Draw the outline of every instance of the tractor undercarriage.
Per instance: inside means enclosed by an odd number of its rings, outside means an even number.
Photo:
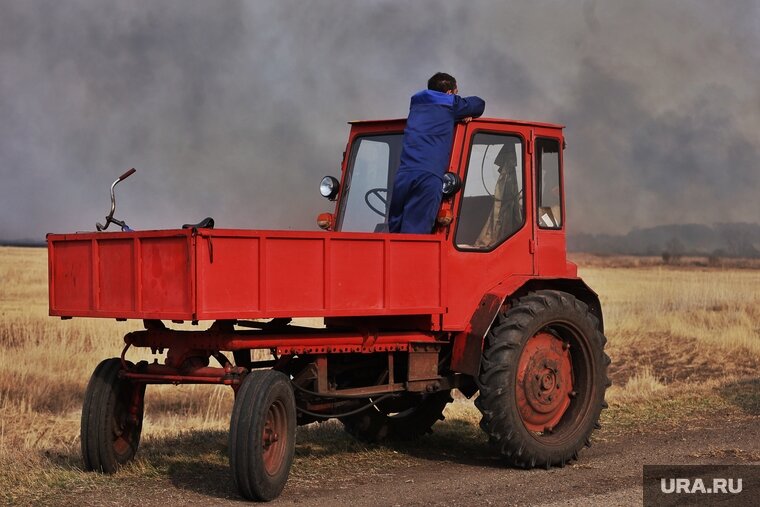
[[[128,333],[124,338],[126,344],[122,352],[120,377],[139,384],[218,384],[231,386],[236,393],[248,373],[254,370],[271,369],[285,373],[291,380],[299,413],[299,422],[341,416],[345,413],[372,406],[372,398],[392,399],[403,393],[428,394],[461,386],[462,376],[448,371],[450,348],[447,334],[395,331],[378,331],[338,330],[295,326],[278,323],[217,321],[204,331],[186,331],[167,328],[161,321],[145,321],[145,330]],[[125,359],[131,347],[149,347],[154,354],[166,352],[165,363],[141,361],[133,365]],[[255,359],[251,356],[270,355],[273,359]],[[259,327],[259,329],[235,329],[239,327]],[[219,366],[209,366],[212,358]],[[226,354],[232,352],[232,361]]]

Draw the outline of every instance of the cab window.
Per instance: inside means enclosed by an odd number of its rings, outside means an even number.
[[[339,223],[337,230],[357,232],[380,232],[386,228],[389,199],[389,190],[399,164],[403,134],[398,134],[357,137],[352,146],[347,170],[348,172],[343,192]]]
[[[520,229],[524,223],[523,174],[522,139],[514,135],[485,133],[481,132],[474,135],[471,144],[460,212],[456,234],[456,246],[462,249],[490,250]]]
[[[562,216],[560,175],[559,140],[538,138],[536,142],[536,163],[538,183],[537,216],[539,227],[545,229],[562,229]]]

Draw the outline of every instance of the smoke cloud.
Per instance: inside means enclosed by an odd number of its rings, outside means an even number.
[[[760,212],[760,9],[757,2],[597,2],[342,1],[140,1],[103,3],[92,0],[1,0],[0,33],[0,239],[42,238],[46,232],[92,230],[108,209],[107,185],[130,166],[139,171],[119,187],[118,215],[136,229],[170,228],[211,215],[220,227],[314,229],[315,214],[331,209],[318,195],[317,185],[323,174],[337,174],[348,131],[347,120],[405,117],[409,98],[439,69],[457,76],[462,94],[477,94],[487,100],[486,116],[558,122],[567,125],[566,180],[570,232],[624,233],[633,228],[672,223],[757,222]]]

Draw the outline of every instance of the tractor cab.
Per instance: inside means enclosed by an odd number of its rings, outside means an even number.
[[[449,167],[442,186],[443,198],[436,225],[431,234],[442,238],[449,253],[449,294],[467,302],[452,309],[444,317],[443,328],[456,328],[463,324],[483,294],[504,281],[505,265],[509,265],[511,274],[567,278],[576,276],[575,266],[566,260],[565,247],[562,153],[564,142],[561,125],[488,118],[481,118],[456,126]],[[403,120],[353,121],[343,161],[341,179],[326,175],[321,184],[321,194],[336,203],[335,212],[320,215],[319,224],[324,229],[345,232],[387,232],[390,197],[401,154],[405,124]]]
[[[485,118],[456,126],[449,169],[442,186],[444,196],[434,234],[452,237],[452,244],[459,251],[491,252],[524,229],[528,229],[526,246],[531,254],[535,247],[537,232],[554,231],[545,238],[556,247],[564,247],[564,203],[562,197],[562,147],[564,143],[561,125]],[[325,229],[346,232],[387,232],[388,210],[394,178],[400,162],[405,120],[354,121],[342,165],[341,181],[328,175],[321,183],[322,195],[337,202],[335,212],[319,223]],[[565,269],[563,258],[556,266]]]

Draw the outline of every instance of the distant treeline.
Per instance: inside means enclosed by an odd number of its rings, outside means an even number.
[[[718,257],[760,258],[760,224],[742,223],[719,223],[711,226],[694,224],[674,225],[667,225],[641,229],[635,229],[624,235],[596,234],[570,234],[568,238],[568,247],[569,251],[602,254],[647,255],[700,255]]]
[[[35,240],[30,239],[14,240],[10,240],[0,239],[0,246],[5,246],[28,247],[42,247],[46,246],[46,241],[37,239]]]

